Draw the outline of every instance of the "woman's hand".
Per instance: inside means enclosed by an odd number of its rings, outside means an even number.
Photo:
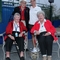
[[[25,42],[27,40],[27,36],[25,36]]]
[[[14,36],[10,35],[7,36],[9,37],[13,40],[15,40]]]
[[[46,33],[42,36],[47,36],[52,34],[49,32]]]
[[[33,32],[37,34],[35,35],[39,35],[41,33],[38,31]]]
[[[58,42],[58,40],[53,40],[53,44],[54,43]]]
[[[22,37],[23,33],[22,31],[19,35],[19,37]]]

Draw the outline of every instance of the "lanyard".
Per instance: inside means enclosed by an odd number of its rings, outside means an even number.
[[[15,30],[16,32],[19,26],[16,24],[14,24]]]

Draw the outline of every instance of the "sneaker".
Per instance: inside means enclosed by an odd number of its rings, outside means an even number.
[[[25,60],[24,57],[20,57],[20,60]]]
[[[32,51],[33,52],[38,52],[36,47],[34,47]]]
[[[12,60],[8,57],[6,57],[6,60]]]

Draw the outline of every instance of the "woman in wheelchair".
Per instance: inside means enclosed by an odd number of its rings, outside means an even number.
[[[6,60],[12,60],[10,58],[10,54],[13,42],[14,41],[16,41],[17,45],[18,45],[19,49],[20,60],[24,60],[24,35],[23,31],[27,31],[27,30],[23,23],[21,22],[20,21],[20,14],[19,13],[15,13],[13,17],[13,21],[10,21],[7,26],[6,29],[6,34],[5,39],[6,45],[5,43],[6,53]]]
[[[45,17],[45,13],[43,11],[39,11],[37,14],[38,19],[39,19],[32,28],[31,31],[31,33],[34,33],[35,32],[37,36],[38,41],[40,49],[43,59],[44,60],[51,60],[52,54],[52,50],[53,40],[56,41],[57,41],[57,37],[54,36],[56,35],[54,35],[56,31],[54,27],[50,21],[51,20],[46,20]]]

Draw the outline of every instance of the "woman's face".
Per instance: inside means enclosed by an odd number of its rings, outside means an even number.
[[[39,14],[38,17],[39,21],[42,22],[44,21],[44,15],[43,14]]]
[[[19,15],[16,15],[14,16],[14,20],[17,24],[20,20],[20,16]]]
[[[26,7],[26,2],[25,1],[21,1],[21,7],[24,7],[22,8]]]

